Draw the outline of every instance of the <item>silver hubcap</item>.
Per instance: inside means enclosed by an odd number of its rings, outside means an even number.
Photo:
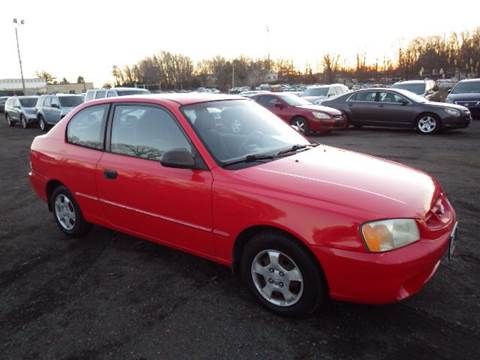
[[[72,202],[68,197],[63,194],[59,194],[55,200],[55,212],[57,219],[63,228],[70,231],[74,228],[76,219],[76,215],[74,206]]]
[[[26,124],[27,126],[25,118],[23,116],[22,119],[22,127],[25,128],[27,127]]]
[[[297,120],[295,120],[294,125],[298,128],[301,133],[304,133],[305,131],[305,122],[303,120],[299,119]]]
[[[289,256],[282,252],[277,250],[268,249],[260,252],[255,256],[251,266],[251,273],[254,284],[257,290],[265,300],[272,304],[283,307],[291,306],[299,301],[303,293],[303,277],[301,272],[297,265]]]
[[[424,116],[419,120],[418,125],[419,130],[423,133],[429,133],[433,132],[436,128],[437,126],[437,122],[433,117],[429,116]]]
[[[40,126],[41,130],[44,130],[45,128],[45,124],[42,118],[41,118],[39,122],[40,122]]]

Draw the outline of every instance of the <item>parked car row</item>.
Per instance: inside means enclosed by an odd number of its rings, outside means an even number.
[[[86,101],[96,99],[107,97],[115,97],[133,95],[148,94],[149,90],[134,88],[113,88],[109,89],[98,89],[88,90],[85,95],[63,94],[53,94],[37,96],[19,96],[7,97],[4,106],[5,118],[9,126],[12,127],[19,123],[25,129],[34,124],[38,124],[42,131],[46,131],[58,122],[69,113],[72,109]]]

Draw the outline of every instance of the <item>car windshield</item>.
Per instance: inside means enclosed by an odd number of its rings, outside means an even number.
[[[428,101],[422,96],[420,96],[410,91],[402,89],[396,89],[396,91],[409,99],[418,103],[424,103]]]
[[[149,91],[145,89],[133,89],[131,90],[116,90],[119,97],[120,96],[136,95],[141,94],[149,94]]]
[[[290,148],[295,145],[306,146],[310,144],[306,139],[268,110],[254,102],[255,101],[246,100],[230,100],[201,103],[182,107],[183,113],[212,155],[221,166],[253,155],[258,156],[273,155]]]
[[[471,93],[480,93],[480,81],[470,81],[466,82],[461,82],[456,85],[451,92],[452,94]]]
[[[284,101],[289,105],[291,106],[295,106],[312,105],[311,103],[304,99],[294,94],[286,93],[280,93],[282,94],[278,94],[278,97]]]
[[[328,91],[328,87],[322,87],[320,88],[307,88],[304,93],[304,96],[327,96]]]
[[[74,107],[80,105],[82,102],[83,104],[83,97],[81,96],[59,96],[59,100],[62,107]]]
[[[38,99],[33,97],[31,98],[21,98],[19,99],[22,106],[22,107],[29,108],[35,107]]]
[[[426,87],[425,83],[402,83],[398,84],[395,84],[391,87],[398,89],[402,89],[407,90],[415,94],[419,95],[423,95],[425,92]]]

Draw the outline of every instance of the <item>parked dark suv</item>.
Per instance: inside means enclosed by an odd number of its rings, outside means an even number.
[[[72,110],[75,107],[83,103],[85,99],[80,95],[58,94],[56,95],[42,95],[38,101],[37,108],[37,117],[40,129],[43,131],[47,130],[49,126],[53,126]]]
[[[20,123],[25,130],[30,124],[37,122],[36,121],[36,111],[35,107],[37,103],[38,97],[36,96],[16,96],[8,98],[5,104],[5,117],[7,122],[9,126],[13,127],[15,124]]]
[[[446,102],[461,105],[467,107],[475,118],[480,118],[480,78],[475,79],[470,79],[461,81],[452,89],[447,97]]]

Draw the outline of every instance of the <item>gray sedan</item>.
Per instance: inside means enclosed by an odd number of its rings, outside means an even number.
[[[406,90],[386,88],[377,88],[360,90],[337,97],[331,100],[324,101],[322,105],[338,109],[346,115],[350,125],[359,126],[373,126],[407,128],[415,129],[422,134],[433,134],[442,129],[464,128],[468,127],[472,119],[470,111],[465,107],[457,105],[430,101]]]

